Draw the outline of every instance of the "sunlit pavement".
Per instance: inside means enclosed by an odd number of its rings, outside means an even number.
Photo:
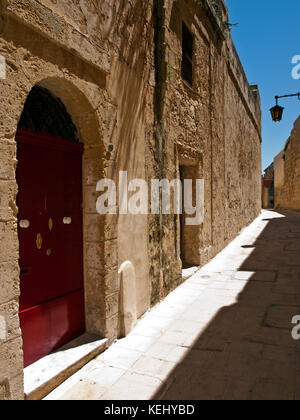
[[[140,400],[161,399],[165,400],[240,399],[264,399],[287,400],[300,399],[300,343],[292,338],[292,318],[300,313],[300,214],[289,212],[276,212],[264,211],[260,217],[246,229],[226,249],[142,318],[133,332],[126,338],[117,342],[104,353],[86,366],[49,395],[46,399],[89,400]]]

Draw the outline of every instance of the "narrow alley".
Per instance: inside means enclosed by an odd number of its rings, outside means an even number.
[[[292,338],[292,318],[300,314],[300,296],[299,292],[300,272],[300,213],[263,211],[262,215],[248,227],[210,263],[198,271],[161,303],[146,314],[127,338],[118,341],[104,353],[70,378],[49,395],[45,400],[96,400],[203,400],[207,399],[244,400],[270,399],[275,400],[292,400],[300,398],[300,343]]]

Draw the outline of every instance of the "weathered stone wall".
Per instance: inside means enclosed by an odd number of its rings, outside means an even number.
[[[33,86],[40,84],[60,98],[73,118],[81,140],[85,144],[83,186],[84,196],[84,258],[87,331],[114,340],[119,334],[119,297],[118,269],[125,260],[134,265],[137,280],[136,291],[137,315],[141,316],[153,304],[182,282],[182,255],[179,217],[172,215],[115,215],[100,216],[96,211],[96,182],[105,177],[118,181],[119,171],[128,171],[128,179],[179,178],[181,167],[205,180],[205,217],[202,225],[186,234],[186,249],[193,246],[191,264],[204,264],[257,215],[260,209],[260,106],[248,84],[228,33],[224,31],[227,12],[222,1],[217,11],[209,2],[168,1],[165,5],[163,0],[101,1],[6,0],[0,2],[0,54],[6,58],[7,79],[0,81],[0,296],[0,399],[23,399],[22,342],[18,316],[19,278],[16,194],[18,190],[15,178],[17,161],[15,136],[18,123],[26,98]],[[195,34],[195,82],[193,90],[183,82],[180,75],[182,18]]]
[[[240,230],[257,216],[261,209],[261,116],[259,94],[256,86],[250,87],[226,26],[228,15],[223,2],[215,10],[212,2],[187,2],[180,0],[168,1],[168,7],[164,10],[162,1],[156,1],[158,19],[163,27],[163,35],[157,40],[159,53],[157,62],[160,67],[160,118],[161,122],[159,136],[161,147],[159,157],[162,169],[160,173],[165,177],[171,180],[179,177],[179,167],[183,165],[199,167],[199,177],[205,179],[205,215],[204,222],[197,230],[185,231],[181,239],[179,218],[165,217],[156,226],[158,234],[152,233],[150,238],[161,237],[162,259],[160,274],[155,269],[159,253],[155,241],[150,248],[152,267],[152,301],[156,302],[162,296],[181,282],[180,242],[184,248],[192,247],[189,263],[203,265],[210,259],[238,234]],[[194,36],[194,75],[193,88],[181,79],[182,42],[182,21]],[[155,230],[155,223],[151,228]]]
[[[274,186],[276,190],[280,189],[284,186],[285,182],[285,153],[286,152],[282,151],[275,157],[274,162]]]
[[[275,204],[276,208],[290,209],[300,211],[300,116],[296,121],[286,146],[286,150],[276,157],[274,164],[275,170]]]

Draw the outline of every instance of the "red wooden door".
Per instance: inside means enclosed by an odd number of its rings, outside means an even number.
[[[20,129],[17,134],[18,153],[17,180],[19,188],[17,203],[19,208],[18,229],[20,248],[20,280],[21,290],[19,314],[23,338],[24,364],[28,366],[84,332],[85,328],[84,303],[83,268],[82,200],[82,158],[83,148],[82,144]]]

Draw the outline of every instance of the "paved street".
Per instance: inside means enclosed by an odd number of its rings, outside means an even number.
[[[292,339],[292,318],[300,313],[300,213],[262,211],[262,215],[213,260],[194,275],[142,318],[133,332],[126,338],[119,341],[50,394],[46,399],[125,400],[153,399],[182,400],[223,399],[227,400],[282,399],[287,400],[300,399],[300,343]]]

